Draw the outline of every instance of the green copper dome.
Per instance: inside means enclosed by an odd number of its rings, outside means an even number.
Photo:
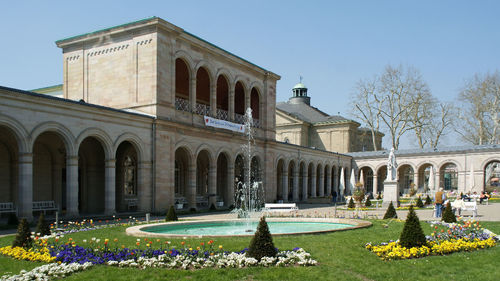
[[[299,83],[297,84],[292,88],[295,89],[305,89],[307,88],[303,83]]]

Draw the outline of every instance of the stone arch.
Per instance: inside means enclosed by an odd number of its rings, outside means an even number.
[[[413,183],[414,185],[415,169],[412,164],[407,162],[402,162],[404,163],[398,164],[397,172],[398,186],[399,187],[398,191],[405,194],[409,192],[410,188]]]
[[[473,187],[470,182],[469,185],[471,185],[471,189],[474,189],[476,185],[482,187],[481,191],[485,191],[489,193],[500,189],[500,157],[489,157],[485,162],[481,164],[482,169],[481,170],[483,176],[479,185],[476,180]]]
[[[263,102],[262,101],[261,94],[257,87],[251,87],[251,90],[249,91],[250,95],[250,107],[252,110],[252,117],[256,120],[260,120],[261,118],[262,106]],[[260,122],[255,125],[260,126]]]
[[[76,139],[75,145],[75,149],[80,147],[80,146],[84,139],[88,137],[95,137],[100,142],[103,147],[105,155],[105,159],[114,159],[114,154],[113,143],[110,138],[108,134],[104,131],[98,128],[92,127],[93,128],[88,128],[81,132]]]
[[[440,163],[439,170],[439,179],[438,184],[439,182],[439,187],[442,187],[446,190],[458,190],[458,175],[460,170],[461,170],[459,166],[457,165],[456,161],[447,160]],[[453,169],[447,167],[451,165],[454,165],[455,167],[454,171],[451,171]],[[446,168],[450,169],[449,170],[449,171],[445,171]]]
[[[175,151],[176,151],[180,148],[181,148],[185,149],[191,159],[194,159],[195,155],[196,155],[194,149],[187,144],[184,139],[179,141],[175,144],[174,152]]]
[[[49,121],[50,122],[45,122],[38,125],[33,129],[30,135],[30,138],[32,142],[30,146],[33,147],[34,144],[39,135],[48,132],[53,132],[57,134],[57,135],[61,137],[65,145],[67,151],[65,152],[69,155],[75,155],[75,146],[74,148],[75,139],[73,135],[70,130],[63,125],[57,122]]]
[[[192,65],[185,57],[176,57],[175,60],[175,65],[174,69],[175,73],[174,75],[175,87],[174,86],[175,97],[179,99],[189,100],[190,98],[191,77],[193,77],[193,70],[191,69]]]
[[[141,153],[139,150],[140,145],[134,142],[133,138],[125,137],[115,143],[115,187],[114,185],[115,193],[115,207],[118,212],[129,211],[129,207],[128,204],[129,200],[138,201],[139,195],[143,192],[145,187],[139,185],[139,180],[142,172],[139,167],[139,162],[141,162]]]
[[[228,161],[230,163],[235,160],[232,156],[232,155],[236,155],[229,150],[223,147],[222,148],[218,148],[220,149],[214,154],[216,157],[217,159],[221,154],[225,154],[225,158],[226,156]]]
[[[194,61],[189,53],[183,50],[177,50],[174,56],[174,60],[181,59],[187,65],[190,77],[193,77],[194,70],[193,66],[195,65]]]
[[[217,114],[217,118],[225,120],[228,120],[229,105],[230,97],[230,88],[231,88],[228,76],[225,74],[220,74],[216,76],[216,102]]]
[[[456,165],[458,171],[461,171],[462,169],[462,165],[461,167],[460,163],[455,160],[451,159],[446,159],[442,161],[438,164],[437,169],[438,167],[438,171],[440,171],[443,166],[449,163],[452,163]]]
[[[127,141],[133,145],[137,152],[137,159],[139,162],[143,162],[147,161],[146,155],[143,142],[142,141],[138,136],[132,133],[123,133],[116,139],[113,145],[113,151],[115,155],[118,149],[119,145],[125,141]]]
[[[196,110],[198,114],[203,114],[207,115],[210,114],[210,110],[209,110],[211,102],[211,90],[214,82],[214,78],[213,78],[209,68],[204,65],[199,65],[201,66],[195,68],[196,87],[195,88],[195,97],[197,109]],[[203,111],[197,108],[201,106],[205,107]]]
[[[13,134],[16,139],[18,150],[20,152],[31,152],[30,137],[28,132],[22,124],[13,118],[4,114],[0,113],[0,126],[4,126],[8,128]]]
[[[485,170],[487,167],[487,165],[491,162],[496,161],[500,162],[500,157],[496,156],[492,156],[494,157],[488,157],[485,161],[484,159],[481,163],[481,167],[480,165],[481,170]]]
[[[227,68],[221,67],[223,68],[219,68],[215,74],[215,77],[223,76],[227,79],[228,85],[231,89],[231,86],[234,86],[234,78],[231,73]]]
[[[195,196],[190,189],[190,185],[191,177],[190,173],[192,173],[190,167],[193,161],[193,156],[192,152],[189,147],[183,145],[175,146],[174,152],[175,156],[174,157],[174,197],[177,204],[182,204],[182,207],[185,208],[189,207],[193,200]]]
[[[212,164],[216,160],[215,157],[215,153],[213,149],[213,148],[208,145],[204,143],[204,144],[199,145],[196,151],[195,155],[198,156],[203,150],[207,151],[209,158],[209,159]]]
[[[234,110],[235,114],[239,114],[237,115],[235,115],[236,121],[240,122],[240,124],[243,120],[243,115],[245,114],[246,106],[246,90],[245,83],[241,80],[237,80],[234,84]],[[238,115],[242,116],[241,117],[237,117]]]

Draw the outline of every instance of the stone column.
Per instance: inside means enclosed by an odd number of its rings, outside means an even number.
[[[216,187],[217,177],[217,167],[215,163],[210,163],[209,167],[208,178],[208,196],[209,208],[213,203],[215,207],[216,201],[217,191]]]
[[[197,175],[196,164],[195,160],[190,161],[195,163],[189,163],[188,168],[188,186],[187,199],[189,208],[196,208],[196,195]]]
[[[293,175],[293,201],[295,202],[299,202],[299,171],[298,166],[300,165],[296,165],[294,166]]]
[[[302,188],[303,192],[303,196],[302,201],[305,202],[307,201],[308,195],[308,176],[307,169],[304,169],[303,181]]]
[[[18,195],[18,199],[17,203],[18,207],[18,216],[21,218],[25,218],[29,221],[33,220],[32,208],[33,208],[33,157],[33,153],[19,153],[19,166]]]
[[[116,191],[115,176],[116,176],[115,171],[116,159],[106,159],[105,164],[105,214],[108,215],[114,214],[116,212],[116,208],[115,195]]]
[[[332,183],[331,179],[332,177],[331,173],[332,169],[330,167],[327,171],[327,181],[326,192],[326,196],[331,196],[332,192]]]
[[[66,159],[66,216],[71,217],[79,217],[78,194],[79,189],[78,176],[78,155],[68,155]]]
[[[319,197],[323,197],[325,195],[324,192],[324,169],[323,166],[320,170],[319,177],[319,187],[318,185],[319,193]]]
[[[378,177],[375,173],[373,176],[373,195],[375,199],[378,193]]]
[[[216,117],[217,106],[217,102],[216,97],[217,99],[216,88],[216,82],[210,85],[210,112],[213,117]]]
[[[152,200],[152,190],[153,188],[151,179],[152,167],[151,162],[146,161],[138,163],[137,180],[137,195],[139,200],[138,205],[138,210],[145,212],[153,211]],[[165,205],[155,206],[157,210],[163,211],[168,206],[174,205],[174,199],[175,195],[170,196],[166,202],[161,202]]]
[[[190,78],[189,96],[189,100],[191,107],[191,112],[195,112],[196,110],[196,76],[197,75],[193,74],[193,77]]]
[[[235,111],[234,111],[235,93],[235,86],[233,85],[234,86],[230,86],[229,93],[229,108],[228,117],[230,121],[234,121],[235,115],[234,116]],[[234,185],[234,180],[233,178],[233,184],[231,185]]]
[[[316,167],[313,167],[311,175],[311,184],[310,188],[311,192],[311,198],[313,198],[317,197],[316,188]]]
[[[282,195],[283,202],[288,202],[288,190],[289,182],[288,175],[288,171],[287,169],[283,171],[282,178]]]
[[[226,193],[227,197],[225,201],[226,206],[230,206],[235,204],[234,199],[235,178],[234,169],[234,163],[232,164],[228,163],[228,172],[227,181],[228,179],[227,185],[227,189]]]

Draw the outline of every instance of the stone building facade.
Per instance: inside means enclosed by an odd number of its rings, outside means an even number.
[[[36,203],[53,201],[59,210],[70,217],[94,214],[109,214],[132,211],[163,211],[175,203],[184,203],[183,208],[206,208],[214,203],[226,208],[234,204],[235,186],[249,177],[265,186],[265,201],[303,201],[330,194],[336,187],[340,169],[351,170],[351,156],[277,142],[275,136],[276,83],[279,76],[224,50],[161,19],[155,17],[65,39],[55,42],[63,51],[63,73],[62,98],[58,98],[60,87],[39,89],[43,94],[0,87],[0,149],[1,182],[2,202],[13,202],[21,217],[31,217]],[[209,118],[241,126],[246,108],[251,108],[255,130],[255,147],[250,159],[242,152],[242,145],[247,142],[242,132],[208,126],[206,122]],[[251,165],[252,174],[248,176],[244,165]]]
[[[374,150],[372,140],[371,131],[367,129],[359,127],[360,123],[338,115],[330,115],[310,105],[311,98],[308,94],[308,89],[304,84],[299,83],[292,88],[293,93],[287,102],[277,102],[276,111],[276,139],[280,141],[308,147],[312,147],[328,151],[344,153],[359,151],[370,151]],[[376,132],[376,143],[378,148],[380,148],[384,134]]]

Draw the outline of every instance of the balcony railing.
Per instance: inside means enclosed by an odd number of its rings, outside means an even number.
[[[235,114],[235,123],[244,124],[244,115],[243,115],[236,113]]]
[[[211,116],[210,107],[209,105],[208,105],[197,103],[195,109],[195,113],[198,114],[202,115]]]
[[[229,120],[229,116],[228,111],[220,109],[217,109],[217,111],[216,118],[222,120]]]
[[[175,106],[176,110],[178,110],[182,111],[191,112],[189,100],[181,98],[176,97],[175,100]]]

